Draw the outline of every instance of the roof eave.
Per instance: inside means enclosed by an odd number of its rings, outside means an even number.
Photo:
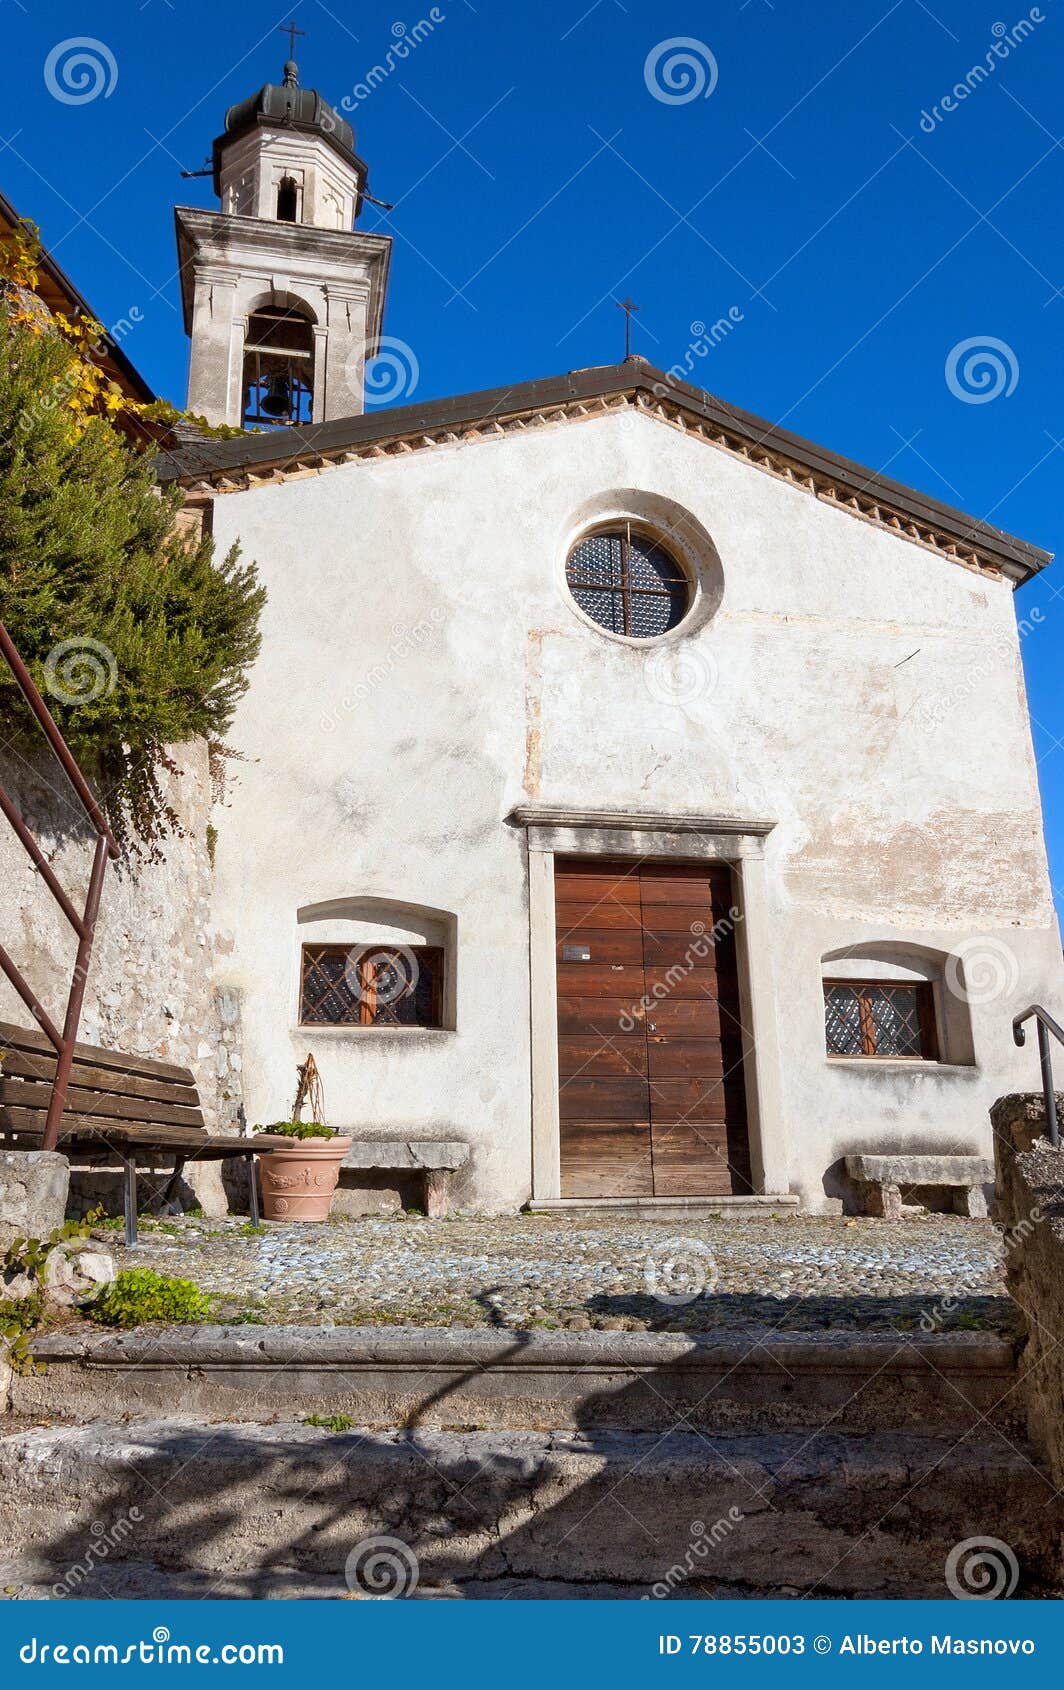
[[[302,457],[324,461],[330,455],[416,436],[501,421],[546,407],[557,408],[585,400],[639,394],[654,404],[668,404],[713,429],[741,438],[747,449],[775,455],[830,483],[837,483],[850,499],[880,500],[903,518],[941,532],[985,557],[993,567],[1020,585],[1051,562],[1051,555],[1039,548],[748,413],[653,368],[638,358],[622,364],[578,370],[559,377],[533,381],[266,435],[242,436],[205,451],[197,447],[159,461],[162,479],[193,482],[289,464]]]

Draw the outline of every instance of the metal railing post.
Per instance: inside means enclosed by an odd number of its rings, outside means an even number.
[[[1064,1046],[1064,1029],[1041,1005],[1032,1005],[1013,1020],[1014,1043],[1022,1048],[1026,1042],[1026,1022],[1033,1018],[1036,1023],[1043,1097],[1045,1107],[1047,1135],[1052,1148],[1059,1148],[1059,1121],[1053,1073],[1050,1039],[1051,1034]]]
[[[1059,1133],[1055,1092],[1052,1068],[1052,1061],[1048,1030],[1040,1018],[1037,1023],[1040,1065],[1046,1112],[1048,1137],[1054,1148],[1059,1147]]]

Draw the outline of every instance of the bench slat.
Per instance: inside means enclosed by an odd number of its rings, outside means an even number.
[[[186,1083],[141,1078],[75,1060],[71,1072],[71,1086],[107,1092],[113,1095],[143,1099],[161,1103],[183,1104],[194,1107],[198,1102],[198,1093],[191,1075]],[[56,1064],[54,1056],[4,1049],[0,1045],[0,1076],[6,1078],[42,1081],[50,1087],[54,1078]]]
[[[126,1141],[149,1145],[155,1144],[168,1146],[173,1143],[203,1144],[207,1138],[205,1128],[191,1124],[155,1125],[144,1123],[106,1120],[64,1115],[59,1137],[61,1146],[74,1137],[92,1138],[104,1143]],[[44,1112],[4,1106],[0,1108],[0,1132],[9,1131],[28,1138],[43,1138]]]
[[[113,1052],[100,1047],[78,1042],[74,1048],[75,1060],[84,1061],[95,1066],[145,1079],[161,1079],[180,1084],[192,1084],[194,1080],[189,1068],[145,1056]],[[0,1021],[0,1051],[7,1048],[50,1056],[54,1063],[56,1053],[49,1039],[43,1033]]]
[[[292,1139],[278,1135],[258,1135],[252,1139],[237,1135],[209,1135],[203,1130],[174,1127],[155,1128],[134,1124],[116,1123],[112,1126],[102,1124],[95,1126],[78,1127],[60,1132],[60,1144],[64,1151],[75,1152],[82,1148],[95,1154],[118,1154],[123,1146],[145,1151],[157,1148],[166,1153],[186,1152],[188,1159],[222,1159],[269,1149],[290,1147]],[[39,1142],[43,1135],[43,1125],[38,1115],[13,1109],[0,1110],[0,1129],[11,1138],[28,1143]]]
[[[169,1126],[203,1127],[203,1118],[197,1102],[191,1105],[165,1104],[72,1086],[63,1117],[63,1126],[70,1131],[82,1118],[97,1118]],[[23,1110],[47,1112],[52,1090],[49,1084],[20,1080],[0,1081],[0,1105],[14,1105]]]

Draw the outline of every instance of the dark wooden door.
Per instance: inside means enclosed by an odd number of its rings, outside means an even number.
[[[741,1032],[730,872],[726,867],[559,858],[556,863],[556,908],[562,1197],[709,1196],[751,1191]]]

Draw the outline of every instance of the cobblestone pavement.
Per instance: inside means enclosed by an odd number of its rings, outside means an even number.
[[[115,1250],[119,1267],[143,1266],[190,1278],[214,1297],[214,1317],[222,1321],[640,1330],[708,1330],[755,1324],[794,1330],[831,1327],[915,1330],[1012,1328],[1018,1313],[1005,1296],[1000,1241],[990,1223],[939,1215],[907,1218],[899,1222],[802,1217],[656,1222],[589,1216],[426,1219],[400,1216],[308,1225],[267,1223],[256,1234],[246,1222],[183,1217],[142,1223],[140,1248]]]

